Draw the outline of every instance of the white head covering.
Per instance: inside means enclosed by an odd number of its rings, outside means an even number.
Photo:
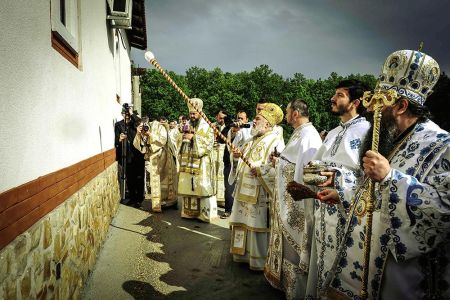
[[[201,99],[197,98],[190,98],[191,102],[195,105],[198,110],[198,111],[202,111],[203,105],[203,101]],[[197,111],[188,101],[188,106],[189,112],[195,112]]]
[[[389,90],[394,90],[399,94],[420,105],[423,105],[427,97],[432,93],[432,89],[438,80],[440,75],[440,71],[438,63],[431,57],[419,51],[411,50],[400,50],[394,52],[388,56],[383,66],[376,89]]]

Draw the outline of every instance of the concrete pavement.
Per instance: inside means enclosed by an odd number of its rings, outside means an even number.
[[[95,268],[83,290],[82,299],[251,299],[284,299],[284,294],[270,286],[265,279],[262,273],[249,270],[247,265],[233,262],[229,253],[230,239],[230,231],[228,227],[228,220],[219,219],[211,224],[181,218],[179,210],[168,208],[158,214],[121,205],[112,223],[107,238],[98,258]]]

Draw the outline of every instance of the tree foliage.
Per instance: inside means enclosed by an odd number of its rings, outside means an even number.
[[[173,120],[178,119],[179,114],[187,114],[188,110],[186,105],[183,99],[169,83],[164,78],[156,69],[150,69],[141,77],[142,99],[142,109],[143,115],[148,115],[152,119],[158,119],[161,117],[165,117],[168,119]],[[191,91],[189,87],[185,76],[178,75],[173,72],[168,72],[170,76],[185,93],[189,96],[191,95]]]
[[[434,91],[428,98],[425,103],[425,104],[429,109],[432,115],[432,120],[436,122],[439,126],[447,131],[450,131],[450,119],[449,117],[450,113],[449,104],[446,102],[450,100],[450,78],[444,73],[442,73],[438,81],[433,89]]]
[[[329,130],[338,125],[339,119],[329,113],[331,98],[339,81],[346,79],[358,79],[365,83],[370,91],[374,89],[377,79],[372,75],[353,74],[345,77],[333,72],[328,78],[315,80],[306,78],[303,74],[297,73],[291,78],[284,78],[280,75],[275,73],[266,65],[261,65],[249,72],[225,73],[219,68],[208,70],[194,66],[187,70],[185,75],[179,75],[172,72],[167,72],[177,84],[188,96],[201,98],[204,102],[204,113],[213,121],[217,112],[222,109],[233,115],[240,110],[246,111],[250,119],[254,116],[256,104],[260,98],[264,98],[281,106],[284,110],[289,101],[300,98],[308,102],[310,113],[310,119],[318,130]],[[182,98],[157,70],[149,69],[141,79],[142,93],[142,113],[154,119],[164,116],[170,120],[176,120],[180,114],[188,114],[187,106]],[[443,73],[435,89],[434,97],[436,100],[428,101],[436,118],[448,129],[449,125],[447,110],[442,110],[443,103],[450,97],[450,79]],[[286,138],[292,130],[284,123]]]

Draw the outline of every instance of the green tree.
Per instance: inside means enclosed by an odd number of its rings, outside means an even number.
[[[168,82],[164,78],[157,70],[153,69],[147,71],[145,75],[141,77],[142,97],[142,109],[143,115],[147,115],[152,119],[157,119],[160,117],[165,117],[170,120],[177,120],[179,115],[188,113],[187,107],[184,100]],[[168,72],[169,75],[186,94],[190,95],[190,90],[187,84],[184,76],[175,74],[174,72]]]
[[[264,98],[281,106],[284,110],[290,100],[301,98],[306,101],[309,107],[311,120],[318,130],[334,128],[339,122],[338,118],[330,114],[330,99],[334,93],[336,84],[343,79],[358,79],[364,82],[370,89],[374,88],[377,79],[372,75],[351,75],[343,77],[334,72],[326,79],[315,80],[306,78],[303,74],[297,73],[291,78],[284,79],[281,75],[277,74],[267,65],[261,65],[249,72],[245,71],[233,74],[229,72],[225,73],[219,68],[208,70],[194,66],[188,69],[185,75],[178,75],[169,71],[171,77],[188,96],[201,98],[204,102],[204,113],[213,121],[218,110],[223,109],[234,116],[237,111],[242,110],[246,111],[250,119],[254,117],[256,104],[260,98]],[[183,99],[177,93],[156,70],[149,70],[142,78],[142,92],[143,112],[153,118],[164,116],[170,119],[176,119],[178,115],[187,113],[187,107]],[[290,134],[292,130],[287,124],[283,124],[286,139]]]

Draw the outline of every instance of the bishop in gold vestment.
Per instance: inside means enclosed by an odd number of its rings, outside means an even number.
[[[181,216],[185,218],[197,218],[203,221],[208,222],[217,217],[217,203],[215,193],[215,169],[212,161],[214,138],[213,130],[193,107],[189,105],[190,124],[179,137],[182,139],[179,155],[180,168],[179,172],[178,189],[178,194],[182,199],[182,207]],[[193,98],[192,101],[200,111],[203,107],[203,103],[201,99]]]
[[[284,149],[284,142],[281,137],[274,132],[273,126],[282,121],[283,117],[283,113],[280,107],[272,103],[266,103],[263,110],[256,115],[251,132],[252,136],[244,146],[243,151],[243,156],[246,157],[251,164],[252,168],[245,164],[241,158],[238,163],[234,196],[235,201],[230,219],[230,224],[232,228],[231,249],[234,261],[249,263],[250,269],[263,271],[267,253],[269,237],[269,216],[268,203],[274,187],[274,172],[268,172],[260,166],[270,163],[269,157],[276,147],[280,151]]]

